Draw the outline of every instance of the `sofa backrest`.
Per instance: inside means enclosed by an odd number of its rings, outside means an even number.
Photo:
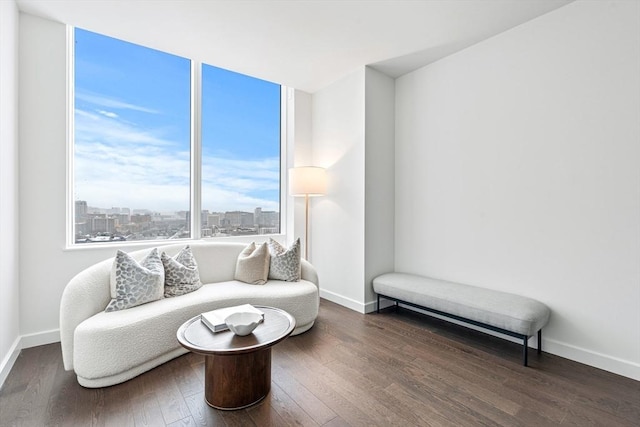
[[[247,245],[243,243],[221,242],[212,243],[202,242],[189,243],[189,244],[196,260],[200,276],[202,283],[213,283],[232,280],[234,279],[237,257]],[[173,245],[166,247],[159,248],[160,252],[165,251],[168,255],[172,256],[186,245]]]

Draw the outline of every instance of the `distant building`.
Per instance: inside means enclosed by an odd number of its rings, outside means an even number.
[[[88,210],[88,206],[86,201],[78,200],[76,201],[75,202],[75,221],[78,222],[82,222],[87,216]]]
[[[113,217],[108,217],[105,215],[97,215],[91,219],[91,233],[112,233],[116,232],[116,228],[118,224],[118,219]]]
[[[149,214],[135,214],[130,217],[130,221],[133,223],[138,224],[148,223],[152,221],[152,216]]]
[[[273,211],[263,211],[261,215],[261,220],[259,224],[260,226],[271,227],[279,227],[280,219],[279,212]]]
[[[221,214],[217,213],[212,213],[207,216],[207,223],[206,223],[208,227],[220,226],[221,224]]]
[[[254,211],[254,217],[255,225],[258,226],[261,224],[262,214],[262,209],[261,207],[257,207]]]
[[[254,214],[249,212],[237,211],[229,211],[224,214],[225,221],[229,226],[236,227],[253,227],[254,223]]]
[[[130,217],[129,215],[124,213],[121,213],[117,215],[113,215],[113,217],[118,219],[118,223],[121,225],[126,225],[130,223]]]

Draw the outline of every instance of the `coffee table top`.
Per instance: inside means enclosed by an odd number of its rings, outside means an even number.
[[[296,321],[290,314],[281,309],[264,306],[254,306],[265,313],[264,321],[260,323],[252,333],[246,336],[238,336],[228,330],[215,333],[200,321],[200,315],[193,317],[182,325],[177,332],[177,338],[181,345],[194,352],[207,355],[229,355],[247,353],[273,346],[290,335],[295,327]]]

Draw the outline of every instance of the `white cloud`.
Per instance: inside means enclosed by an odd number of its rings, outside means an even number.
[[[76,139],[74,158],[75,187],[74,194],[77,199],[85,200],[92,206],[107,208],[114,206],[161,211],[188,210],[190,193],[190,158],[188,140],[180,143],[171,140],[160,130],[149,130],[124,121],[120,116],[108,116],[106,111],[98,111],[98,114],[76,109],[75,123]],[[278,157],[255,160],[231,160],[217,157],[203,157],[202,196],[202,209],[221,211],[239,210],[252,211],[258,206],[266,210],[279,210],[278,190],[280,161]]]
[[[82,143],[99,141],[106,144],[126,145],[137,144],[143,144],[159,146],[164,146],[173,144],[173,142],[163,137],[159,131],[152,131],[141,129],[133,124],[128,123],[122,120],[110,120],[101,115],[79,109],[75,109],[75,133],[76,143],[80,142]]]
[[[159,114],[159,111],[149,108],[132,104],[115,99],[107,97],[103,95],[94,94],[86,92],[75,92],[75,98],[77,99],[107,108],[131,110],[143,112],[151,114]]]
[[[98,113],[110,118],[117,118],[119,117],[118,114],[112,112],[101,110],[97,110]]]

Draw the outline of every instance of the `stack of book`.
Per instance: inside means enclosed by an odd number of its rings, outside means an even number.
[[[201,314],[201,322],[214,332],[224,331],[229,329],[224,320],[231,314],[239,312],[253,312],[261,315],[264,321],[264,313],[250,304],[242,305],[218,309],[207,312]]]

